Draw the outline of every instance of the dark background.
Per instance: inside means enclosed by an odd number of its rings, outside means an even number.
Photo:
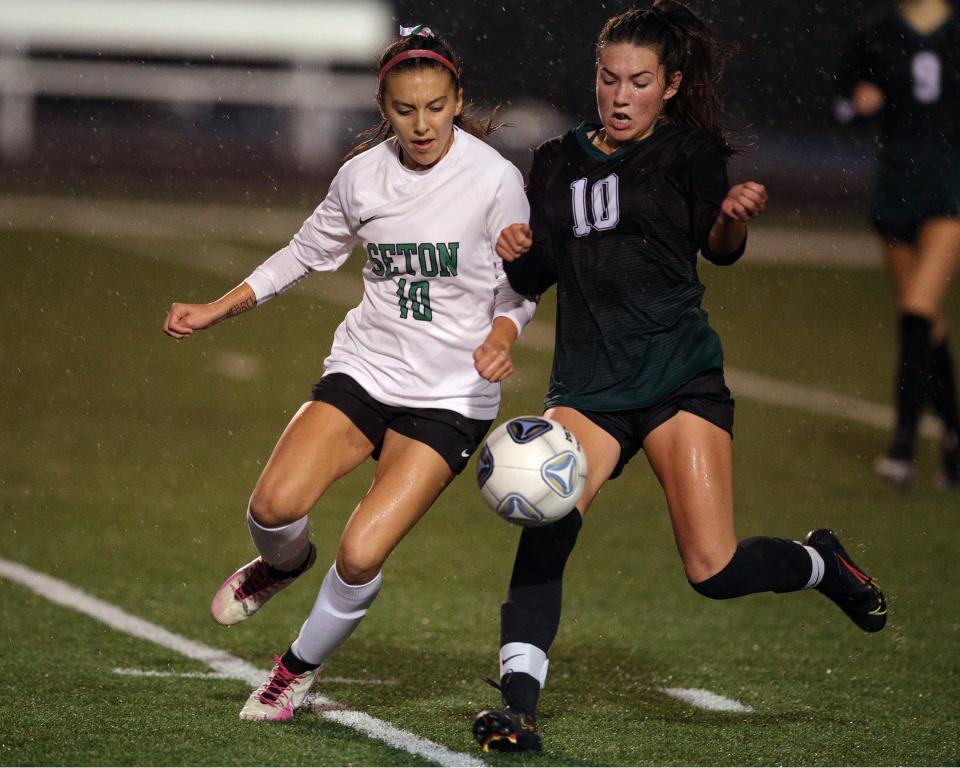
[[[837,0],[833,2],[805,2],[785,0],[690,0],[688,4],[712,22],[722,41],[732,46],[723,83],[726,108],[725,126],[744,153],[732,162],[732,175],[758,177],[793,203],[811,205],[820,200],[825,211],[838,205],[861,209],[875,152],[873,125],[839,126],[833,118],[834,73],[848,41],[897,6],[893,0]],[[596,117],[593,89],[595,39],[607,18],[633,7],[635,3],[562,0],[512,3],[501,0],[480,0],[448,3],[435,0],[401,0],[395,4],[400,23],[430,23],[455,46],[465,62],[465,84],[469,96],[484,103],[509,105],[522,98],[542,99],[566,115],[570,125]],[[525,172],[530,159],[516,160]]]
[[[713,22],[723,40],[741,48],[728,67],[725,89],[733,123],[753,126],[758,130],[790,133],[833,127],[830,112],[832,74],[847,39],[896,4],[890,0],[841,0],[817,3],[782,0],[720,0],[709,2],[692,0],[689,4]],[[395,4],[399,21],[407,25],[416,21],[431,24],[450,40],[465,60],[466,84],[471,94],[486,101],[505,101],[514,96],[541,97],[568,113],[589,118],[593,105],[593,43],[607,17],[633,7],[633,3],[564,0],[512,3],[501,0],[470,0],[450,3],[433,0],[399,0]]]
[[[41,99],[37,106],[36,149],[28,159],[0,165],[0,188],[76,194],[104,187],[111,191],[179,194],[185,188],[228,196],[239,195],[315,202],[355,133],[375,121],[375,111],[351,113],[330,140],[337,150],[331,164],[305,169],[290,160],[288,118],[270,109],[214,105],[185,109],[168,105]],[[722,39],[738,49],[728,65],[723,88],[727,104],[725,122],[734,142],[747,150],[733,161],[731,176],[759,178],[790,205],[815,204],[826,211],[841,206],[861,207],[875,150],[872,125],[841,127],[832,118],[833,73],[848,39],[895,5],[891,0],[858,0],[814,3],[779,0],[692,0],[690,4],[714,23]],[[512,3],[502,0],[400,0],[394,4],[397,24],[427,23],[446,37],[463,58],[467,98],[483,108],[500,105],[506,119],[516,123],[496,144],[526,172],[531,144],[595,115],[593,88],[593,42],[607,17],[631,7],[630,3],[564,0]],[[371,93],[377,53],[371,52]],[[510,111],[534,104],[535,113]]]

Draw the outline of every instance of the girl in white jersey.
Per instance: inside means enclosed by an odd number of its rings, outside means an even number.
[[[246,518],[259,557],[234,573],[216,592],[210,609],[215,621],[228,626],[244,620],[314,564],[316,550],[309,538],[307,514],[332,484],[371,456],[379,461],[373,484],[351,515],[311,612],[299,634],[240,712],[242,720],[286,720],[302,702],[325,660],[354,630],[379,592],[382,566],[389,554],[463,468],[498,412],[501,380],[512,373],[511,348],[534,308],[509,287],[493,247],[502,228],[529,215],[520,172],[480,139],[495,128],[464,115],[459,61],[448,45],[423,26],[406,29],[381,54],[377,101],[384,119],[337,173],[324,200],[291,241],[224,297],[209,304],[173,304],[163,329],[176,339],[262,304],[314,271],[335,271],[358,245],[366,252],[363,299],[339,325],[320,383],[283,432],[251,496]]]

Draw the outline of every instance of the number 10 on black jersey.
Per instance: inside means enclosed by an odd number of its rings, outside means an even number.
[[[613,173],[591,185],[589,197],[591,201],[592,223],[588,220],[587,203],[587,194],[588,180],[585,176],[571,183],[573,216],[574,220],[573,232],[578,237],[586,237],[594,229],[599,231],[613,229],[619,222],[620,215],[619,198],[619,180],[617,174]]]

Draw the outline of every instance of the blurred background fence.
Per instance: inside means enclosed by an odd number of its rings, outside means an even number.
[[[464,59],[467,96],[483,108],[498,105],[510,128],[496,135],[497,146],[526,171],[531,146],[595,114],[592,91],[593,41],[604,20],[630,3],[546,0],[511,3],[491,0],[111,0],[0,0],[0,188],[72,194],[104,188],[117,192],[199,190],[230,195],[239,191],[314,199],[357,133],[377,120],[373,100],[376,54],[401,23],[427,22],[449,38]],[[780,201],[814,213],[861,205],[874,153],[872,126],[840,128],[832,121],[833,73],[846,40],[893,4],[888,0],[795,3],[790,0],[691,1],[716,23],[724,39],[738,48],[726,74],[727,121],[735,140],[748,149],[734,161],[734,174],[761,178]]]

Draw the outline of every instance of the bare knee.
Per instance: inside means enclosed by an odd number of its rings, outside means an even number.
[[[736,548],[729,550],[723,547],[697,546],[688,546],[681,553],[687,579],[692,584],[703,582],[718,574],[732,559]]]
[[[250,512],[256,522],[265,527],[277,527],[289,524],[304,517],[309,511],[311,505],[305,502],[294,494],[270,484],[258,483],[250,499]]]
[[[908,293],[904,297],[899,306],[901,314],[915,315],[926,319],[931,322],[931,326],[935,326],[937,316],[940,314],[941,308],[937,297],[920,293]]]
[[[369,546],[362,543],[341,540],[336,557],[336,568],[341,579],[346,583],[352,585],[366,584],[372,580],[381,570],[385,557],[379,552]]]
[[[937,346],[943,343],[947,335],[949,329],[947,321],[943,314],[940,314],[934,319],[931,334],[931,340],[934,346]]]

